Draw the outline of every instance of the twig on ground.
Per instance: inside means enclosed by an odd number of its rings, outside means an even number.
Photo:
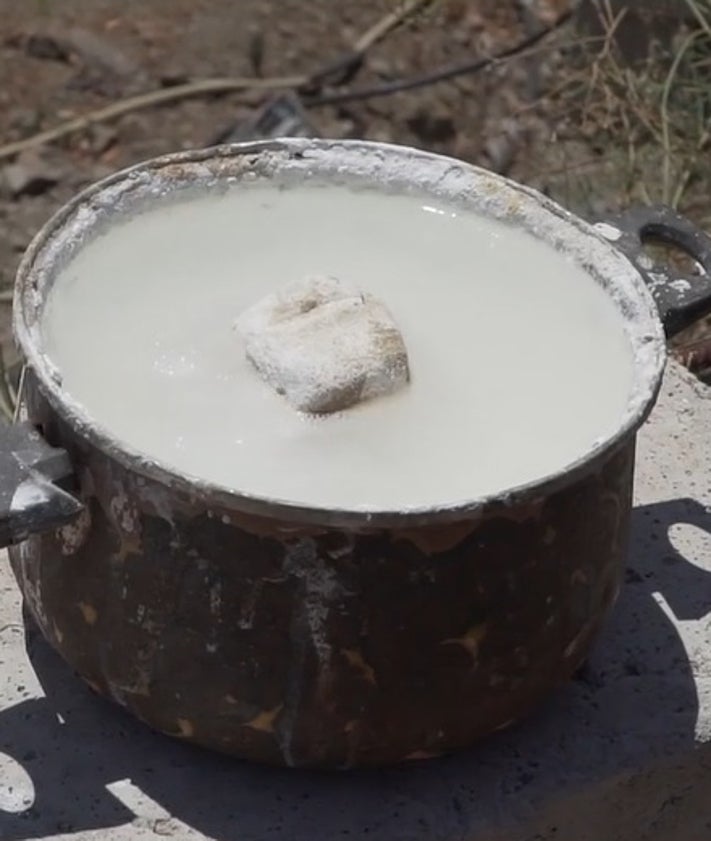
[[[708,19],[701,10],[696,0],[685,0],[686,4],[707,36],[711,38],[711,24]]]
[[[128,113],[177,100],[209,94],[216,94],[248,89],[259,90],[275,90],[299,87],[309,79],[305,76],[291,76],[260,79],[244,77],[207,79],[187,83],[182,85],[156,90],[119,100],[105,107],[91,111],[27,138],[10,143],[0,147],[0,159],[8,158],[16,154],[77,132],[97,123],[106,122]]]
[[[354,45],[354,52],[363,54],[389,33],[399,26],[409,17],[427,5],[431,4],[434,0],[405,0],[399,8],[385,15],[381,20],[377,22],[358,38]]]
[[[504,49],[493,55],[438,70],[434,72],[360,89],[336,92],[309,98],[304,103],[310,107],[317,107],[380,97],[439,83],[461,75],[475,73],[513,58],[529,56],[528,49],[563,26],[572,17],[572,12],[566,12],[552,26],[542,29],[512,46]]]
[[[388,13],[362,34],[355,42],[352,49],[334,60],[325,63],[312,73],[301,88],[306,92],[315,93],[327,85],[338,86],[350,83],[361,67],[368,51],[379,41],[410,17],[435,0],[405,0],[397,9]]]
[[[98,123],[110,121],[128,113],[187,98],[245,90],[279,90],[318,87],[329,76],[336,71],[344,72],[352,68],[354,62],[360,63],[367,50],[414,13],[429,4],[433,0],[406,0],[399,9],[387,14],[357,39],[352,53],[309,74],[267,78],[238,77],[197,80],[181,85],[151,91],[122,99],[102,108],[91,111],[29,137],[0,146],[0,160],[11,157],[19,153],[67,136]]]

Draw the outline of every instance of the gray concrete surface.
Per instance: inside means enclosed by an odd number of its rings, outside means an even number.
[[[657,410],[640,436],[636,506],[627,582],[586,671],[525,723],[461,755],[383,772],[327,775],[260,768],[202,752],[152,733],[112,706],[92,696],[34,634],[24,643],[19,596],[4,558],[0,558],[0,838],[130,841],[163,836],[181,839],[308,841],[365,838],[375,841],[695,841],[711,840],[711,446],[711,394],[676,366],[670,366]]]

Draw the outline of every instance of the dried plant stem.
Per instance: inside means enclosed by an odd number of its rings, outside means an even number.
[[[307,76],[293,76],[261,79],[246,78],[205,79],[177,86],[156,90],[119,100],[105,107],[91,111],[24,139],[13,142],[0,147],[0,160],[11,157],[23,151],[37,147],[85,129],[94,124],[109,121],[128,113],[181,99],[210,94],[214,94],[245,90],[272,90],[287,89],[302,86],[307,80]]]
[[[2,347],[0,344],[0,413],[10,422],[12,422],[15,414],[15,400],[10,390],[8,382]]]
[[[689,35],[685,40],[675,56],[664,83],[660,109],[662,132],[663,170],[663,203],[669,203],[671,199],[671,172],[672,152],[670,136],[670,122],[668,109],[669,101],[674,81],[681,63],[690,47],[704,32],[697,30]]]
[[[672,207],[677,208],[682,199],[687,187],[693,171],[693,167],[689,166],[682,174],[679,180],[672,202]],[[695,150],[697,154],[702,152],[711,138],[711,127],[707,126],[703,131],[700,136]]]
[[[405,0],[399,8],[385,15],[381,20],[377,22],[358,38],[354,45],[354,52],[361,54],[367,52],[372,46],[401,24],[409,17],[434,1],[432,0]]]
[[[711,24],[700,8],[696,0],[685,0],[686,4],[707,36],[711,38]]]
[[[199,80],[167,88],[163,88],[129,97],[71,119],[52,128],[23,139],[0,146],[0,160],[59,139],[85,129],[92,125],[112,120],[129,113],[183,99],[207,95],[249,90],[269,91],[302,88],[319,79],[336,65],[331,62],[313,73],[261,79],[250,77],[220,78]],[[362,58],[369,49],[410,16],[434,0],[407,0],[399,8],[387,14],[356,40],[353,51],[338,63],[348,63]]]

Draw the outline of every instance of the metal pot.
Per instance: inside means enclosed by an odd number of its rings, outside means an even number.
[[[636,431],[646,418],[658,392],[665,355],[663,327],[644,281],[653,281],[664,321],[672,330],[711,307],[710,285],[645,273],[640,242],[648,233],[678,242],[709,269],[711,248],[705,236],[666,211],[653,210],[595,227],[576,218],[536,192],[461,162],[405,148],[355,141],[283,140],[231,146],[166,156],[123,171],[86,190],[60,211],[34,239],[18,271],[14,312],[16,337],[26,362],[19,423],[0,431],[0,544],[11,544],[11,561],[28,609],[46,638],[91,686],[157,729],[206,747],[265,762],[294,766],[353,767],[427,757],[464,746],[521,718],[579,667],[619,588],[628,534]],[[58,268],[86,237],[163,190],[217,189],[227,180],[273,177],[296,180],[315,173],[328,178],[431,191],[519,225],[581,262],[616,302],[635,353],[635,374],[628,409],[615,434],[556,475],[502,494],[450,508],[372,514],[291,506],[197,482],[130,450],[105,432],[62,390],[61,374],[43,352],[40,328],[43,304]]]

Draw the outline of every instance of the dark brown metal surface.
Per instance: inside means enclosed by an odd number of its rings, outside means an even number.
[[[13,547],[11,561],[30,611],[49,640],[89,684],[159,730],[208,747],[260,761],[297,766],[350,767],[428,757],[466,745],[521,718],[580,665],[601,620],[617,594],[626,546],[632,483],[634,436],[599,461],[565,490],[512,507],[500,505],[462,522],[409,528],[364,530],[301,526],[210,505],[211,500],[187,495],[124,468],[54,415],[30,375],[26,391],[30,420],[41,425],[50,444],[67,448],[77,472],[85,512],[69,525]]]

